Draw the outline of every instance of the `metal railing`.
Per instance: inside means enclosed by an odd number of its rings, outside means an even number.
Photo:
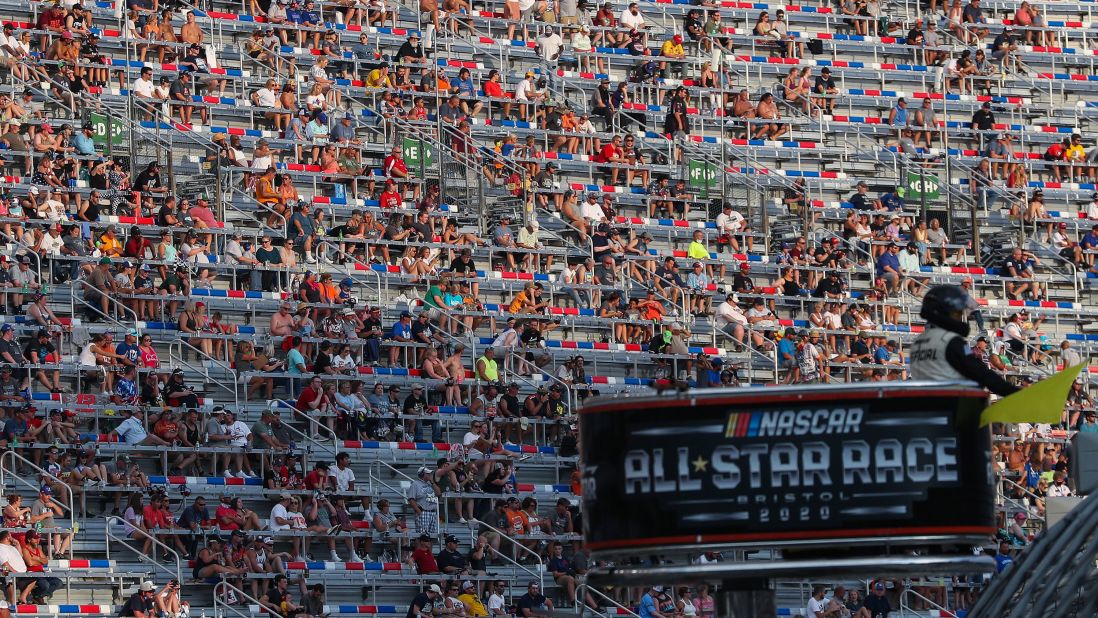
[[[125,520],[117,516],[107,516],[104,530],[106,559],[111,560],[112,543],[116,542],[133,552],[140,561],[149,563],[157,570],[172,576],[178,582],[183,582],[182,571],[183,561],[178,553],[159,540],[153,535],[135,526],[131,526],[135,535],[153,543],[153,553],[149,555],[131,545],[127,537],[121,536],[112,531],[112,526],[122,525],[124,527],[128,525]],[[161,549],[166,553],[161,559],[156,556],[156,549]],[[179,529],[180,533],[185,531]]]
[[[903,618],[909,615],[925,616],[928,610],[925,607],[921,609],[916,609],[912,606],[911,601],[912,597],[932,609],[936,615],[946,618],[958,618],[958,614],[947,608],[942,606],[925,596],[916,592],[912,588],[908,587],[903,590],[900,596],[899,603],[899,615]]]
[[[406,500],[408,499],[407,490],[399,487],[396,487],[382,479],[380,473],[382,469],[388,469],[394,476],[401,477],[412,483],[416,482],[416,480],[384,461],[376,460],[374,465],[370,467],[368,475],[371,484],[370,489],[370,494],[375,494],[373,484],[376,483],[394,493],[403,496]],[[435,512],[435,529],[439,531],[441,522],[441,511],[444,506],[443,501],[439,498]],[[417,519],[417,515],[413,513],[413,520]]]
[[[590,594],[599,599],[608,603],[610,607],[615,607],[618,611],[613,614],[599,614],[607,616],[614,615],[618,616],[625,615],[635,618],[641,618],[639,614],[619,603],[601,591],[588,585],[585,581],[577,585],[574,599],[576,614],[583,615],[588,612],[596,612],[593,609],[585,605],[585,597]]]
[[[48,479],[65,488],[68,500],[67,504],[62,504],[63,509],[67,505],[69,524],[68,528],[74,536],[78,530],[75,507],[74,494],[67,484],[60,479],[16,452],[15,446],[9,445],[9,450],[0,454],[0,490],[7,487],[9,471],[5,462],[10,457],[11,465],[10,475],[16,484],[29,487],[37,494],[41,488],[40,485],[28,479],[28,475],[19,473],[17,469],[20,463],[36,471],[39,478]],[[72,559],[73,543],[69,543],[69,558]]]
[[[224,597],[231,591],[240,601],[242,599],[260,607],[262,611],[275,618],[283,618],[282,614],[278,613],[251,596],[226,581],[222,580],[213,587],[213,603],[215,616],[223,618],[227,615],[233,615],[242,618],[251,618],[255,615],[246,607],[242,609],[227,602]]]
[[[539,584],[539,589],[544,589],[544,578],[545,566],[541,555],[534,551],[526,547],[520,542],[503,531],[484,522],[477,520],[479,525],[499,535],[500,539],[509,541],[513,550],[518,549],[534,558],[536,564],[536,568],[532,569],[522,564],[514,557],[509,557],[499,551],[489,547],[495,555],[505,560],[525,572],[531,577],[536,579]],[[472,533],[475,539],[476,535]]]

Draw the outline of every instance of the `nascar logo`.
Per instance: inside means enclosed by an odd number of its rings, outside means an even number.
[[[725,438],[744,438],[842,434],[859,432],[865,411],[859,407],[837,408],[769,411],[763,412],[730,413],[726,423]]]

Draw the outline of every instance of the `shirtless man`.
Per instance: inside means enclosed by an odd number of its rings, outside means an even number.
[[[273,336],[280,336],[284,337],[293,335],[293,315],[289,303],[283,303],[277,312],[271,316],[270,333]]]
[[[204,36],[202,31],[196,22],[194,11],[186,13],[186,21],[182,26],[180,30],[180,37],[183,42],[190,44],[195,44],[202,45]]]

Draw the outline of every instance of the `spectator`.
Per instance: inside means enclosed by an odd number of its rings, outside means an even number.
[[[900,266],[900,261],[898,257],[899,247],[895,242],[888,244],[888,249],[879,256],[876,266],[876,273],[878,277],[884,278],[887,284],[889,294],[894,296],[904,277],[904,274]]]
[[[150,581],[143,581],[122,607],[119,615],[123,617],[144,618],[154,618],[156,609],[155,598],[155,585]]]
[[[444,608],[444,600],[441,588],[436,584],[430,584],[424,591],[419,593],[414,597],[406,614],[407,618],[415,618],[439,615]]]
[[[554,611],[554,606],[553,602],[541,593],[540,586],[537,582],[530,582],[527,588],[527,592],[520,597],[517,603],[518,615],[524,618],[538,617],[539,618],[548,618]],[[633,7],[637,4],[633,2]]]

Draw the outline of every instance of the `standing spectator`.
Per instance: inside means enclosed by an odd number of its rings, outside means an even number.
[[[439,523],[438,507],[439,501],[439,490],[432,480],[430,470],[425,466],[421,466],[417,474],[418,478],[411,487],[408,503],[415,515],[416,531],[423,535],[437,535]]]

